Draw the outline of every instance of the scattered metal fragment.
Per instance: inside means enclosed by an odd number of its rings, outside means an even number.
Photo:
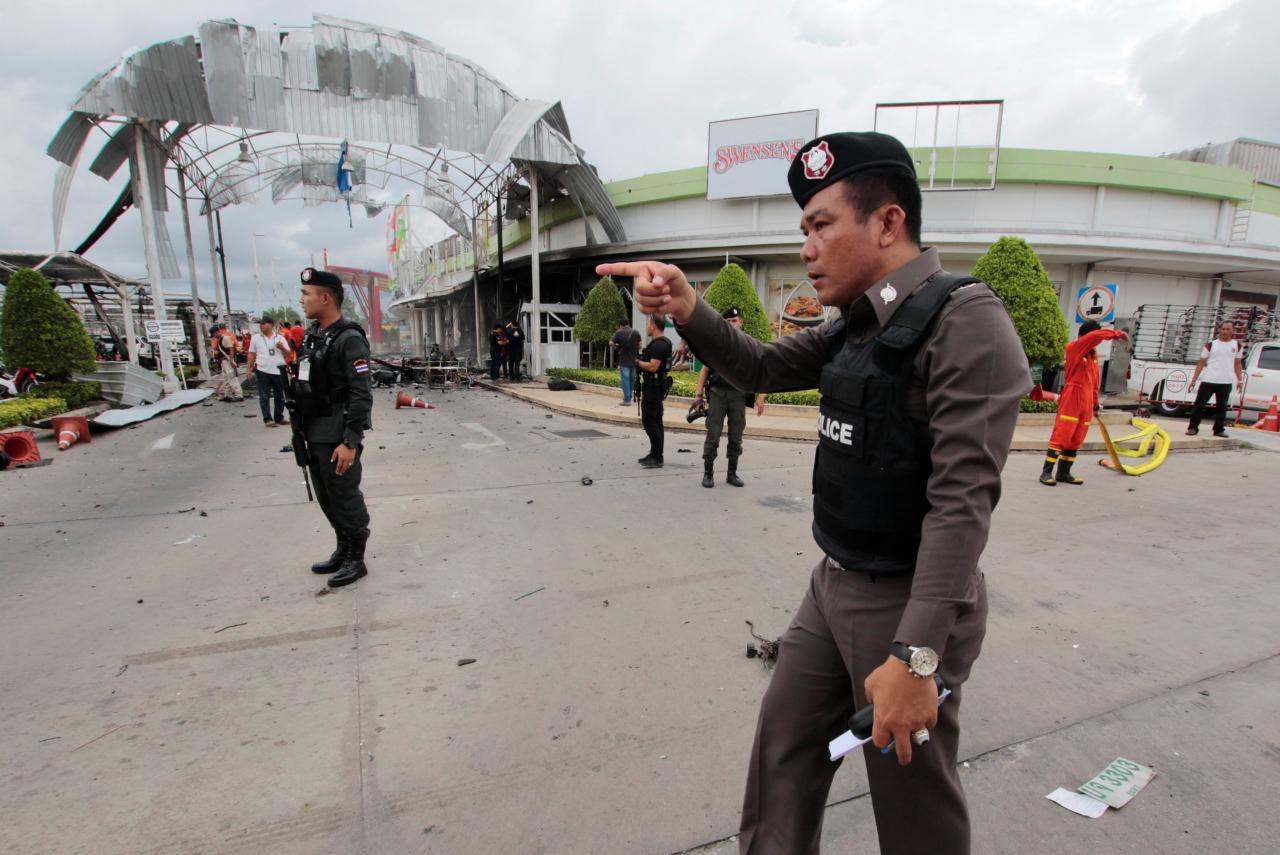
[[[584,476],[581,480],[581,484],[585,486],[589,486],[593,484],[593,480],[589,477]]]
[[[514,601],[518,601],[525,598],[542,591],[545,590],[545,585],[536,589],[516,597]]]
[[[692,450],[687,448],[678,448],[676,453],[692,453]]]
[[[247,625],[247,622],[243,622],[225,626],[217,630],[215,630],[213,634],[217,634],[227,629],[245,626]]]
[[[753,623],[747,619],[746,623],[753,638],[760,642],[756,656],[752,656],[750,645],[747,654],[748,658],[759,658],[766,667],[770,667],[777,661],[779,649],[780,638],[772,640],[767,639],[755,632]]]
[[[123,664],[120,668],[115,676],[118,677],[126,672],[128,668],[128,664]]]
[[[73,753],[121,729],[128,726],[126,723],[115,727],[95,738],[74,748],[68,753]]]
[[[457,663],[458,667],[460,667],[475,663],[477,660],[473,658],[466,658],[460,659]]]
[[[39,740],[37,741],[41,743],[52,741],[59,740],[63,738],[60,736],[54,736],[56,737],[51,737]]]

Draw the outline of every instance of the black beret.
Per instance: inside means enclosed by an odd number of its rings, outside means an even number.
[[[309,284],[332,289],[342,290],[343,284],[341,280],[338,276],[327,271],[319,270],[310,267],[306,267],[301,272],[300,277],[302,284]]]
[[[802,208],[817,192],[853,174],[874,169],[902,169],[915,176],[914,163],[906,148],[896,138],[876,132],[843,132],[821,136],[805,144],[793,160],[788,172],[788,181],[793,197]]]
[[[722,313],[722,317],[726,319],[741,318],[742,314],[741,310],[738,307],[734,306],[727,309]]]

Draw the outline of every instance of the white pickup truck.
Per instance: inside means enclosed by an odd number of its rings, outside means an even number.
[[[1243,382],[1234,389],[1231,398],[1232,413],[1242,410],[1266,411],[1273,396],[1280,395],[1280,314],[1256,307],[1146,304],[1135,313],[1131,341],[1132,359],[1128,371],[1128,388],[1139,393],[1140,400],[1164,415],[1179,415],[1188,411],[1194,403],[1197,388],[1190,383],[1205,344],[1214,339],[1222,323],[1233,322],[1236,340],[1241,343],[1243,359]]]

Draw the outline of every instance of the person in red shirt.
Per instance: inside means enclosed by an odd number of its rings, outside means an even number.
[[[1050,439],[1045,462],[1039,481],[1050,487],[1060,482],[1077,485],[1084,481],[1070,472],[1078,450],[1086,437],[1093,414],[1098,410],[1099,368],[1096,347],[1103,341],[1117,339],[1129,340],[1126,332],[1102,328],[1098,322],[1090,320],[1081,325],[1077,339],[1067,344],[1064,358],[1065,386],[1059,397],[1057,414]]]

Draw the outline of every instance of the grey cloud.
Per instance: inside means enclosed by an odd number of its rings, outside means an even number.
[[[1275,83],[1280,66],[1275,57],[1275,34],[1280,28],[1280,6],[1272,0],[1244,0],[1225,10],[1205,16],[1192,23],[1176,25],[1155,34],[1135,50],[1130,68],[1142,95],[1142,112],[1167,117],[1172,137],[1165,144],[1166,150],[1244,136],[1280,141],[1280,99],[1276,98]]]

